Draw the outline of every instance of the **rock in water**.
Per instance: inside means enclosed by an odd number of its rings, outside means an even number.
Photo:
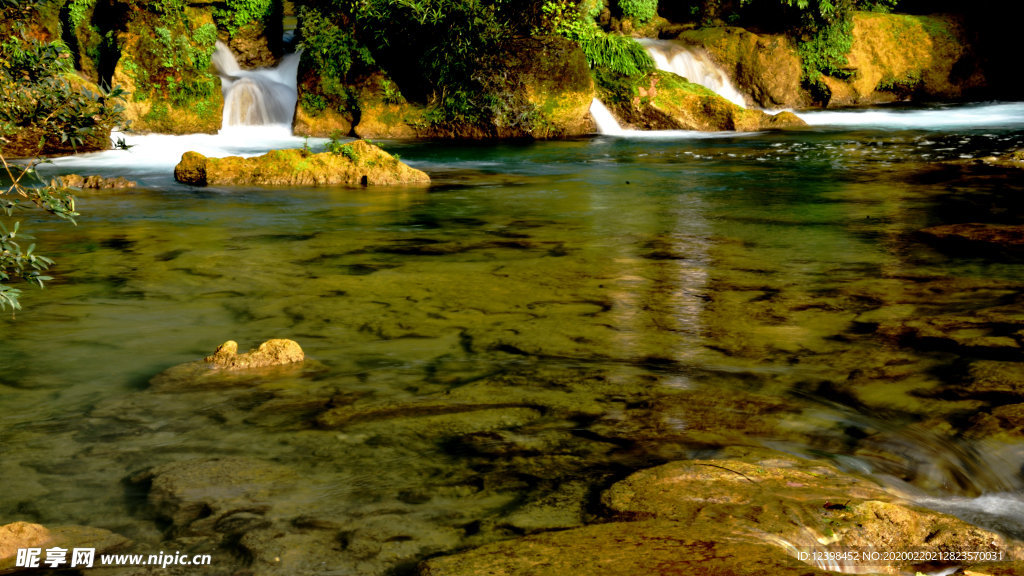
[[[61,176],[54,180],[53,185],[70,188],[89,189],[93,189],[100,190],[130,188],[136,187],[137,183],[122,177],[115,177],[107,178],[97,175],[84,176],[76,174],[70,174]]]
[[[186,152],[175,169],[175,179],[182,183],[200,186],[211,185],[296,185],[313,186],[336,185],[360,186],[377,185],[427,185],[431,180],[426,173],[408,166],[381,149],[363,140],[358,140],[340,146],[337,152],[310,153],[304,150],[273,150],[261,156],[250,158],[233,157],[219,158],[208,158],[196,152]]]
[[[172,367],[154,377],[150,382],[151,390],[162,392],[176,392],[209,388],[222,388],[236,386],[250,386],[261,378],[302,371],[305,358],[301,348],[296,342],[286,339],[270,339],[257,348],[239,355],[236,341],[228,341],[218,347],[214,353],[206,358]]]
[[[236,370],[243,369],[260,368],[304,361],[304,354],[301,348],[296,342],[286,339],[272,339],[261,344],[257,349],[241,354],[237,354],[238,346],[235,341],[228,341],[218,347],[214,354],[205,358],[205,362],[217,368]]]

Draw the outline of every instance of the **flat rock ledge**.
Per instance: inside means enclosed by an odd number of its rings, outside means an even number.
[[[374,145],[360,139],[340,146],[337,152],[312,153],[300,149],[273,150],[261,156],[246,158],[235,156],[220,158],[209,158],[197,152],[186,152],[174,171],[175,179],[181,183],[198,186],[216,185],[317,186],[428,186],[431,178],[425,173],[411,167]]]
[[[964,566],[978,574],[1004,574],[1022,566],[1022,544],[941,513],[913,505],[865,478],[842,472],[829,462],[808,460],[764,449],[728,449],[722,458],[674,462],[635,473],[605,491],[601,501],[608,513],[605,522],[563,531],[546,532],[508,541],[497,542],[457,554],[429,559],[419,566],[419,576],[551,576],[567,574],[619,576],[642,574],[677,575],[712,574],[719,576],[823,576],[836,569],[866,573],[914,573],[918,570],[933,572],[936,567],[911,562],[833,563],[802,561],[799,553],[851,550],[923,550],[1002,553],[1005,562]]]

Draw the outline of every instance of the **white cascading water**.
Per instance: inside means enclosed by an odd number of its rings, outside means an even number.
[[[218,41],[211,61],[221,78],[224,105],[222,129],[240,126],[291,125],[296,103],[296,79],[300,53],[285,55],[277,67],[252,70],[241,70],[234,55],[226,45]]]
[[[123,138],[129,150],[114,150],[54,159],[52,164],[59,172],[104,170],[118,173],[152,187],[174,186],[173,169],[185,151],[195,151],[210,157],[239,156],[256,156],[272,149],[299,148],[305,145],[321,145],[327,140],[314,138],[304,139],[293,135],[291,124],[297,99],[296,82],[299,53],[286,55],[277,67],[257,70],[241,70],[231,50],[218,41],[211,61],[221,78],[224,97],[224,112],[220,131],[216,134],[138,134],[115,132],[111,134],[112,142]]]
[[[684,45],[674,41],[645,38],[637,39],[654,61],[658,69],[686,78],[689,82],[699,84],[743,108],[747,106],[745,96],[734,87],[728,75],[712,61],[710,57],[699,48]]]

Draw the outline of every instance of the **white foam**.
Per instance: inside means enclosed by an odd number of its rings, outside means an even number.
[[[824,126],[868,128],[937,130],[956,129],[991,128],[1024,126],[1024,101],[1023,102],[999,103],[955,105],[921,109],[878,109],[809,111],[795,112],[798,116],[811,126]]]

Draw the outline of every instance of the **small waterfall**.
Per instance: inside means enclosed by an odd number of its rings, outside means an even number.
[[[300,53],[285,55],[277,67],[252,70],[241,70],[234,55],[226,45],[218,41],[211,61],[221,78],[224,103],[222,129],[240,126],[291,125],[297,99],[296,90],[296,79]]]
[[[612,114],[599,99],[594,98],[590,107],[590,112],[596,124],[599,133],[605,135],[623,135],[625,132]]]
[[[674,41],[650,39],[638,40],[655,62],[659,70],[675,73],[693,83],[700,84],[741,107],[747,107],[745,96],[734,87],[727,74],[722,70],[701,50],[683,45]]]

